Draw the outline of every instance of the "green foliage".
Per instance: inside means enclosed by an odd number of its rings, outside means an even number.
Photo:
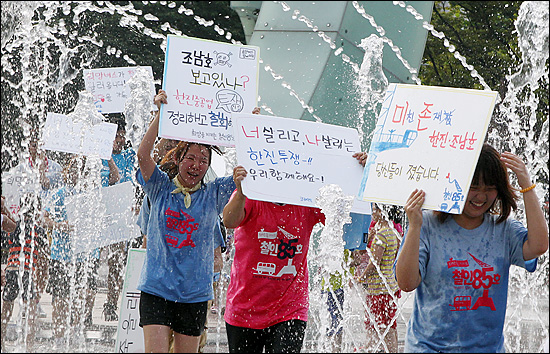
[[[225,42],[236,41],[244,42],[244,33],[238,16],[230,7],[230,1],[177,1],[173,2],[176,6],[172,7],[161,4],[166,2],[151,1],[146,4],[140,1],[119,1],[111,3],[122,6],[130,6],[130,2],[136,11],[140,12],[139,21],[133,24],[128,24],[121,22],[122,16],[118,14],[103,13],[99,14],[88,11],[84,15],[81,27],[91,29],[97,34],[97,39],[102,41],[104,47],[115,48],[123,53],[119,56],[103,54],[93,63],[92,67],[107,67],[141,65],[152,66],[154,78],[158,80],[162,80],[165,56],[164,49],[160,47],[163,42],[163,38],[153,38],[148,33],[172,34],[165,24],[169,24],[171,29],[178,31],[187,36]],[[195,18],[197,16],[211,23],[207,26],[199,24]],[[187,11],[192,10],[193,15],[187,15],[178,11],[182,5]],[[220,34],[214,30],[215,24],[224,30],[224,35]],[[142,24],[147,28],[147,34],[138,24]],[[124,54],[130,58],[131,62],[124,60]],[[225,37],[228,32],[232,34],[229,40]],[[145,15],[154,15],[150,17]]]
[[[436,31],[443,33],[448,43],[446,48],[444,40],[436,37],[429,33],[419,74],[420,79],[423,85],[478,89],[485,89],[479,79],[471,75],[471,70],[465,68],[448,48],[453,46],[478,73],[492,90],[499,92],[501,98],[505,97],[508,86],[506,76],[518,72],[523,59],[522,54],[518,47],[518,39],[515,24],[522,1],[435,1],[432,14],[431,23]],[[537,121],[535,128],[535,136],[539,135],[543,122],[548,118],[548,106],[549,86],[547,77],[538,81],[539,87],[534,94],[538,98]],[[498,103],[494,114],[499,115]],[[523,111],[522,116],[528,114]]]
[[[22,126],[28,126],[32,129],[40,129],[48,112],[67,114],[73,111],[78,99],[78,92],[84,90],[83,69],[108,67],[151,66],[157,88],[161,87],[165,57],[164,40],[169,33],[225,42],[235,41],[245,43],[245,38],[239,16],[230,6],[230,1],[96,1],[92,2],[51,2],[46,4],[38,3],[31,21],[33,31],[40,31],[35,34],[17,33],[11,37],[7,35],[4,43],[5,33],[16,32],[18,14],[6,15],[12,10],[18,11],[26,5],[18,5],[14,2],[2,2],[2,79],[1,83],[2,147],[11,147],[2,157],[2,171],[15,164],[24,148],[21,143],[25,141]]]
[[[515,31],[514,23],[521,5],[521,1],[436,1],[434,5],[431,23],[438,32],[443,32],[450,45],[454,46],[459,53],[466,58],[467,63],[475,68],[491,89],[500,91],[502,85],[506,85],[505,75],[510,74],[507,69],[517,67],[521,62],[521,53],[517,46],[517,35]],[[470,71],[464,67],[444,45],[444,41],[432,35],[428,34],[420,75],[422,84],[427,85],[477,89],[484,89],[478,79],[471,76]]]

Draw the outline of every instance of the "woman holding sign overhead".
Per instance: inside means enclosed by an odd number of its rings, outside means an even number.
[[[503,328],[507,303],[509,268],[513,264],[534,272],[538,257],[548,250],[548,228],[525,163],[517,156],[509,152],[499,153],[487,143],[482,148],[462,213],[455,215],[439,212],[421,212],[426,193],[421,190],[413,191],[406,203],[405,210],[409,220],[409,226],[396,263],[396,276],[400,288],[405,291],[416,290],[413,312],[407,327],[404,352],[446,351],[451,352],[504,352]],[[507,167],[516,175],[525,208],[527,228],[520,222],[509,217],[511,211],[517,209],[517,197],[509,181]]]
[[[300,352],[304,337],[308,316],[309,302],[307,257],[311,232],[316,224],[325,222],[325,216],[318,208],[248,199],[243,193],[241,183],[247,175],[247,171],[239,165],[234,171],[234,178],[237,188],[223,211],[223,219],[227,228],[235,228],[234,244],[235,252],[227,295],[225,316],[229,349],[231,353],[239,352],[268,353]],[[367,157],[367,153],[356,153],[352,155],[364,166]]]
[[[214,235],[213,230],[218,218],[235,187],[232,177],[217,178],[205,184],[203,179],[210,164],[212,151],[221,152],[217,147],[204,144],[181,141],[165,158],[165,165],[160,170],[151,155],[158,133],[161,103],[167,103],[166,91],[160,90],[155,99],[155,103],[160,109],[149,127],[137,152],[139,167],[136,177],[151,202],[147,232],[147,252],[138,287],[141,292],[140,305],[140,325],[143,329],[145,352],[168,352],[171,329],[174,333],[174,352],[197,352],[200,338],[207,316],[207,302],[213,298],[212,282],[214,270],[214,250],[223,243],[223,239]]]

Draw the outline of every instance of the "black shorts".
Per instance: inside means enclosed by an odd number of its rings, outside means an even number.
[[[226,328],[228,340],[229,353],[262,353],[265,348],[265,353],[300,353],[303,343],[307,322],[295,319],[278,323],[264,329],[253,329],[242,327],[232,326],[226,322]]]
[[[204,329],[207,317],[207,301],[196,303],[180,303],[169,301],[160,297],[146,293],[141,292],[139,308],[140,314],[140,321],[139,326],[142,327],[148,325],[162,325],[170,327],[175,332],[190,336],[200,336]]]
[[[51,260],[49,270],[49,280],[47,290],[53,297],[68,298],[70,291],[70,278],[69,274],[70,268],[70,263],[67,263],[56,260]]]
[[[18,296],[20,291],[19,282],[18,275],[19,277],[19,270],[6,270],[5,275],[6,279],[6,283],[3,290],[2,299],[8,302],[13,302]],[[26,301],[28,298],[27,290],[29,289],[29,271],[23,272],[22,281],[23,290],[22,297]],[[34,285],[31,282],[30,287],[31,299],[35,297]]]

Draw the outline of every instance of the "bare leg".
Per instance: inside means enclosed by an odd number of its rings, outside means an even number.
[[[54,296],[52,302],[52,312],[53,328],[53,332],[54,338],[62,338],[65,336],[66,326],[65,319],[68,312],[68,306],[67,299],[60,298],[59,296]]]
[[[118,314],[117,310],[118,306],[118,299],[121,291],[122,283],[122,270],[126,261],[125,257],[126,255],[125,250],[126,242],[121,242],[108,246],[108,253],[109,251],[108,262],[109,269],[107,282],[108,288],[107,298],[104,307],[104,315],[106,321],[118,321]]]
[[[398,346],[397,343],[397,330],[392,328],[388,332],[381,342],[381,336],[383,336],[386,329],[384,328],[379,328],[380,335],[376,332],[374,328],[368,328],[367,331],[367,351],[370,352],[385,353],[383,352],[393,353],[397,353]],[[387,352],[385,348],[384,343],[387,348]]]
[[[208,317],[206,318],[205,327],[199,338],[199,341],[198,352],[201,353],[203,352],[203,349],[207,342],[207,327]],[[209,300],[207,304],[207,308],[211,308],[212,302],[212,300]]]
[[[386,345],[390,353],[397,353],[398,347],[398,342],[397,329],[391,327],[385,338]]]
[[[197,353],[199,348],[200,336],[189,336],[181,334],[174,332],[174,353]]]
[[[342,348],[342,339],[343,335],[342,330],[341,332],[334,334],[334,337],[332,343],[332,352],[335,353],[341,352]]]
[[[26,338],[27,348],[28,351],[33,352],[34,350],[34,345],[36,334],[36,326],[37,308],[38,302],[34,299],[29,300],[29,308],[27,320],[27,334]]]
[[[13,309],[14,303],[11,301],[3,301],[2,303],[1,314],[1,342],[2,352],[5,352],[4,347],[4,341],[6,337],[7,327],[13,313]]]
[[[48,273],[49,267],[49,260],[48,255],[43,253],[47,251],[45,251],[39,252],[38,263],[37,261],[36,270],[33,275],[33,280],[36,287],[36,294],[37,312],[39,308],[39,303],[42,295],[46,288],[48,281],[49,271]],[[49,255],[49,249],[48,252]]]
[[[169,353],[169,339],[171,335],[171,331],[170,327],[161,325],[147,325],[143,327],[144,339],[145,353]]]
[[[86,326],[91,326],[93,323],[93,309],[97,292],[97,290],[88,289],[87,292],[85,303],[84,322]]]

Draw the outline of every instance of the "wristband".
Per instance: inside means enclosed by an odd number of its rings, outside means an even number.
[[[531,186],[520,190],[520,193],[524,193],[529,191],[535,188],[536,187],[536,183],[533,183]]]

